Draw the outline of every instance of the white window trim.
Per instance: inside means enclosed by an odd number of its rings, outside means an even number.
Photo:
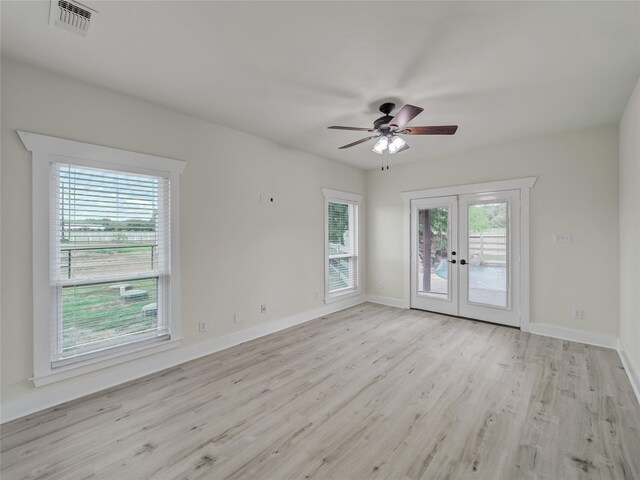
[[[179,346],[181,341],[180,302],[180,229],[179,225],[180,175],[187,164],[183,161],[27,132],[17,131],[26,149],[32,153],[33,171],[32,175],[33,201],[32,209],[33,237],[33,327],[34,375],[31,379],[36,386],[45,385]],[[163,176],[171,180],[171,269],[169,326],[171,338],[164,342],[135,345],[100,356],[53,368],[50,355],[51,315],[50,260],[49,187],[50,163],[61,161],[100,168],[120,169],[134,173]]]
[[[529,239],[530,225],[530,190],[535,184],[537,177],[525,177],[523,178],[501,180],[490,182],[449,186],[420,190],[401,192],[401,196],[404,201],[404,295],[403,304],[404,308],[410,308],[410,282],[411,278],[410,267],[411,232],[410,234],[411,200],[415,199],[467,194],[496,192],[508,190],[520,190],[520,329],[526,332],[530,331],[530,243]]]
[[[325,294],[324,299],[325,304],[327,304],[355,296],[360,295],[362,291],[362,282],[361,278],[362,264],[360,244],[360,222],[362,206],[362,195],[358,194],[322,188],[324,199],[324,269],[325,276],[324,281],[324,290]],[[329,253],[328,230],[328,203],[331,202],[341,202],[353,204],[357,207],[354,222],[356,230],[356,259],[357,257],[356,287],[342,290],[338,292],[329,293],[329,271],[328,264]]]

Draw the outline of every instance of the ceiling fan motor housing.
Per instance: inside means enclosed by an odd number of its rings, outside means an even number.
[[[388,116],[395,109],[395,105],[394,103],[386,102],[388,103],[384,103],[379,107],[379,111],[383,113]]]
[[[374,124],[374,129],[378,129],[382,127],[383,130],[385,125],[388,128],[389,123],[394,117],[390,115],[385,115],[375,120],[373,126]]]
[[[379,118],[374,121],[374,129],[378,129],[382,126],[388,125],[390,121],[394,118],[391,113],[395,108],[395,103],[388,102],[383,104],[379,107],[379,111],[385,114],[385,115]],[[389,128],[382,127],[382,130],[386,130]]]

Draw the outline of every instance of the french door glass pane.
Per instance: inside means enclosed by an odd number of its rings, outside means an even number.
[[[468,298],[470,302],[508,308],[508,210],[508,205],[505,201],[495,203],[473,204],[468,206]]]
[[[448,260],[449,228],[449,210],[445,207],[437,207],[439,208],[419,209],[418,214],[418,292],[445,296],[449,296],[449,266]]]

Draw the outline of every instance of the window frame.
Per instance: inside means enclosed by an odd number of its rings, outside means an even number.
[[[362,195],[323,188],[322,190],[324,198],[324,303],[329,303],[361,294],[362,290],[361,285],[361,276],[360,239],[360,219],[362,204]],[[355,283],[354,287],[342,289],[332,292],[329,291],[329,264],[330,260],[329,249],[329,213],[328,211],[329,203],[341,203],[353,206],[353,217],[352,221],[354,228],[354,254],[349,256],[349,258],[355,258],[356,262]]]
[[[180,177],[187,163],[178,160],[27,132],[17,131],[20,138],[32,157],[33,287],[33,321],[34,375],[31,379],[36,386],[49,384],[179,346],[181,342],[180,301],[180,229],[179,225]],[[163,177],[169,179],[171,191],[169,206],[171,219],[170,224],[170,279],[168,293],[170,298],[168,312],[169,338],[160,342],[142,342],[116,347],[99,355],[87,354],[84,358],[71,362],[61,362],[53,366],[51,337],[54,329],[52,311],[56,301],[57,287],[51,283],[51,256],[56,254],[51,236],[50,217],[51,163],[68,163],[74,165]]]

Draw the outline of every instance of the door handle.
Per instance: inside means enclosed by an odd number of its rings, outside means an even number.
[[[460,261],[461,266],[462,265],[463,265],[467,264],[466,260],[462,259]]]
[[[454,264],[458,262],[454,259],[447,262]]]

